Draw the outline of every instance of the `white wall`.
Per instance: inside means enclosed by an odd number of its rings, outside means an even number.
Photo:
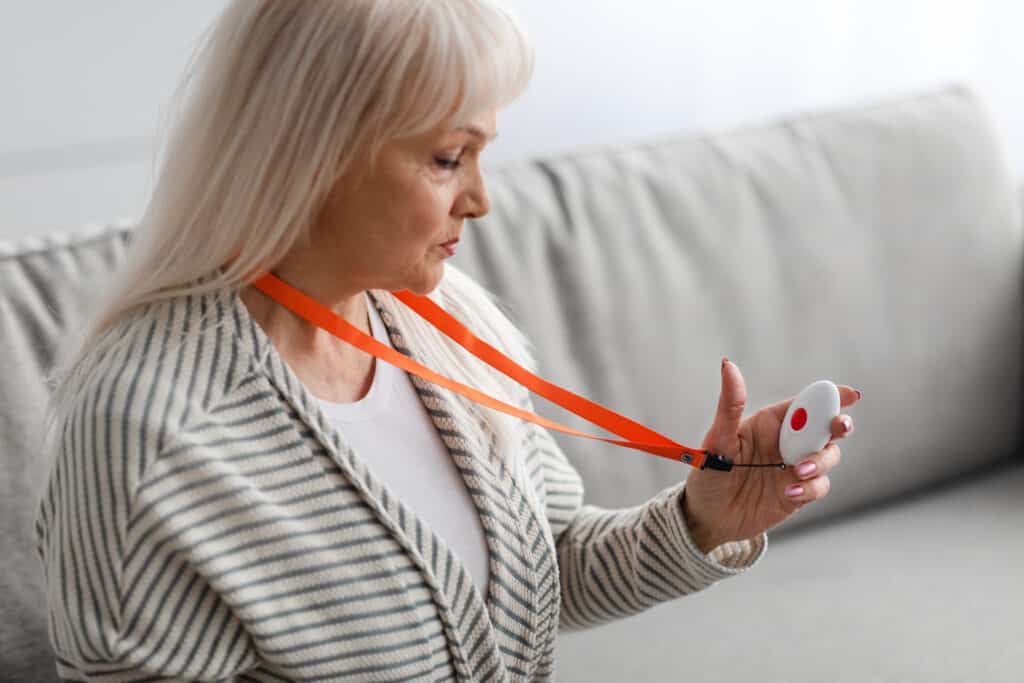
[[[796,111],[837,106],[957,81],[970,83],[985,97],[1005,138],[1010,162],[1024,178],[1024,43],[1017,31],[1024,23],[1024,6],[1017,0],[762,0],[511,0],[532,32],[538,56],[535,78],[528,93],[499,118],[501,136],[488,153],[491,163],[554,152],[578,146],[644,138],[672,131],[733,127]],[[0,0],[0,239],[139,215],[151,181],[152,139],[162,111],[195,40],[224,3],[220,0]]]

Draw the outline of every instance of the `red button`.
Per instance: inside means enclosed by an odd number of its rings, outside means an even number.
[[[806,426],[808,416],[807,412],[804,408],[800,408],[794,412],[791,419],[791,427],[793,431],[800,431]]]

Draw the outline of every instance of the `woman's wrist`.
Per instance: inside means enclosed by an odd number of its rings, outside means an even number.
[[[716,539],[711,527],[707,524],[703,523],[690,507],[688,503],[685,488],[680,503],[686,524],[691,537],[701,552],[706,555],[713,549],[722,543]]]

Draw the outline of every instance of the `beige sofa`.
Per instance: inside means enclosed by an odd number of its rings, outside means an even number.
[[[494,211],[467,231],[456,262],[493,290],[534,340],[542,374],[689,444],[698,444],[717,403],[718,361],[724,354],[739,364],[747,379],[751,409],[793,394],[812,380],[829,377],[865,392],[830,495],[770,534],[769,552],[755,569],[697,594],[620,622],[560,638],[560,681],[1024,681],[1024,462],[1021,458],[1022,245],[1021,196],[984,107],[967,89],[951,89],[781,120],[739,130],[660,139],[505,166],[489,175]],[[47,468],[33,428],[47,392],[42,380],[57,336],[78,324],[95,278],[123,258],[127,229],[115,229],[0,248],[0,535],[0,679],[16,681],[54,680],[39,575],[32,548],[34,502]],[[558,436],[587,483],[587,502],[608,507],[634,506],[687,474],[686,468],[650,456]],[[542,412],[590,430],[574,417],[542,407]]]

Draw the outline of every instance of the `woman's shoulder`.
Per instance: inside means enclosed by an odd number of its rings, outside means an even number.
[[[120,378],[120,372],[129,366],[138,373],[152,366],[160,365],[180,346],[190,340],[198,339],[215,319],[210,310],[213,299],[209,296],[178,295],[144,304],[122,314],[94,342],[85,352],[83,357],[90,359],[96,371],[92,373],[94,380]]]
[[[175,429],[175,421],[198,408],[206,408],[224,392],[225,371],[240,372],[243,368],[231,297],[227,292],[175,296],[146,304],[122,316],[85,352],[73,408],[80,414],[144,434],[154,433],[169,434]]]
[[[246,345],[248,339],[237,331],[246,324],[230,291],[177,296],[147,304],[120,317],[82,356],[80,361],[59,387],[53,403],[51,434],[60,439],[60,450],[75,461],[115,463],[129,473],[125,482],[130,492],[152,463],[175,448],[198,426],[218,411],[240,381],[253,372]]]

